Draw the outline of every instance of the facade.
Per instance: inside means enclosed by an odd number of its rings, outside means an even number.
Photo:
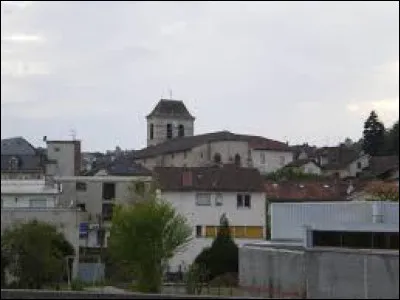
[[[58,206],[60,191],[59,187],[56,185],[49,185],[45,183],[45,180],[1,180],[1,208],[54,208]]]
[[[135,193],[140,189],[149,189],[152,181],[151,173],[147,170],[137,165],[127,165],[123,162],[116,162],[106,168],[93,171],[93,174],[86,176],[70,176],[56,177],[55,180],[62,185],[62,193],[60,196],[60,203],[66,206],[70,205],[79,207],[83,213],[82,214],[81,234],[80,245],[84,247],[94,248],[107,245],[108,230],[103,235],[100,233],[104,227],[108,228],[112,216],[114,204],[128,203],[135,200]]]
[[[291,162],[293,158],[292,152],[288,144],[256,136],[236,134],[226,131],[220,131],[211,133],[186,137],[171,140],[140,150],[135,153],[135,162],[141,164],[151,170],[157,167],[201,167],[234,163],[239,166],[246,167],[255,167],[262,173],[272,172]]]
[[[1,140],[1,179],[16,179],[35,180],[44,178],[45,170],[45,154],[34,147],[22,137],[15,137]]]
[[[75,176],[79,175],[81,168],[81,142],[77,140],[65,141],[52,141],[46,140],[47,148],[47,156],[48,162],[46,171],[46,175],[51,176]]]
[[[298,159],[286,165],[285,167],[291,168],[295,168],[300,170],[304,173],[307,174],[322,175],[322,170],[321,168],[315,160],[311,159]]]
[[[221,167],[178,168],[162,167],[154,169],[155,179],[161,191],[161,198],[171,203],[176,208],[178,212],[186,216],[193,229],[193,239],[183,253],[178,253],[169,263],[170,272],[182,271],[193,262],[196,257],[205,247],[209,247],[216,236],[221,217],[224,215],[228,218],[234,240],[239,245],[252,241],[265,240],[265,196],[262,185],[262,178],[257,170],[252,168],[241,168],[234,165],[225,165]]]
[[[161,99],[151,113],[146,117],[147,121],[147,146],[155,145],[169,140],[187,136],[193,136],[194,132],[194,122],[195,118],[191,115],[182,101]]]

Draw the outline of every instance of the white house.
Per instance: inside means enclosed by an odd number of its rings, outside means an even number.
[[[224,213],[228,219],[234,240],[238,246],[249,242],[264,240],[266,235],[265,200],[265,195],[263,187],[263,181],[259,171],[253,168],[241,168],[232,164],[219,167],[201,167],[189,168],[163,167],[155,168],[155,179],[159,185],[162,199],[170,202],[181,214],[186,216],[190,225],[193,229],[193,239],[183,253],[178,253],[169,263],[170,271],[174,272],[185,268],[191,264],[203,248],[210,246],[217,233],[221,217]]]
[[[300,169],[303,173],[308,174],[322,175],[322,171],[321,167],[315,160],[311,159],[299,159],[294,161],[293,161],[285,166],[285,167],[292,168]]]

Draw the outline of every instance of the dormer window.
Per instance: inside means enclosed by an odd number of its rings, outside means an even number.
[[[17,170],[19,165],[19,161],[17,157],[12,157],[9,162],[9,168],[12,170]]]

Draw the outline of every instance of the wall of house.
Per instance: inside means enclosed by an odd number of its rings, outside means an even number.
[[[264,150],[252,150],[252,156],[253,166],[259,170],[261,174],[265,174],[270,173],[276,171],[281,168],[293,161],[293,153],[291,152],[278,151]],[[264,161],[263,156],[265,159]]]
[[[173,137],[178,137],[178,127],[181,123],[184,127],[185,131],[185,136],[193,136],[194,132],[194,120],[189,120],[173,118],[162,118],[152,117],[147,119],[147,146],[158,144],[163,142],[167,140],[167,124],[176,124],[172,131]],[[150,124],[154,124],[154,138],[150,140]]]
[[[350,201],[346,202],[302,203],[271,203],[271,239],[292,239],[296,240],[303,239],[304,235],[304,226],[330,226],[335,227],[341,224],[372,224],[373,202],[370,201],[364,202]],[[390,202],[382,202],[383,219],[385,224],[399,224],[399,204]]]
[[[308,162],[308,163],[302,166],[301,168],[304,173],[309,174],[321,175],[322,173],[321,168],[315,164],[311,162]]]
[[[357,175],[357,173],[361,173],[363,169],[369,166],[369,156],[367,155],[365,155],[360,157],[348,165],[347,169],[349,177],[356,177]]]
[[[55,174],[49,174],[47,175],[62,176],[71,176],[78,175],[80,168],[80,141],[70,141],[60,142],[62,141],[53,142],[49,141],[47,144],[47,155],[49,160],[53,160],[57,161],[57,165],[52,167],[55,167],[55,169],[49,166],[48,172],[55,172]]]
[[[216,193],[211,193],[211,206],[200,206],[196,205],[196,192],[163,192],[161,197],[172,204],[176,208],[178,212],[185,216],[188,220],[188,222],[193,229],[193,239],[188,246],[185,251],[176,255],[170,262],[170,271],[177,271],[180,265],[184,268],[190,265],[199,253],[206,247],[211,245],[213,238],[201,237],[196,237],[196,226],[203,226],[202,232],[204,237],[206,232],[205,226],[218,226],[220,223],[220,216],[225,213],[229,221],[230,226],[258,226],[263,227],[263,236],[261,240],[265,238],[265,228],[266,224],[265,211],[265,194],[261,193],[251,193],[251,208],[237,208],[237,193],[222,193],[222,206],[216,206],[215,201]],[[235,238],[235,242],[239,245],[261,239],[243,239]]]
[[[56,207],[56,203],[58,202],[58,198],[56,195],[38,194],[25,195],[15,194],[2,194],[1,197],[1,208],[30,208],[32,203],[31,204],[31,200],[43,200],[47,201],[43,203],[43,208],[52,208]]]
[[[7,228],[18,222],[26,222],[34,219],[54,225],[62,232],[67,240],[71,243],[75,250],[76,255],[74,260],[73,275],[74,279],[77,274],[77,268],[79,260],[79,234],[80,212],[75,209],[60,209],[56,208],[52,209],[31,209],[33,208],[25,209],[22,208],[18,209],[1,208],[1,230],[2,232]]]

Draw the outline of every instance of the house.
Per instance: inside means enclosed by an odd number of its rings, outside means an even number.
[[[302,171],[302,173],[308,174],[321,175],[322,173],[322,169],[317,162],[313,159],[297,159],[286,165],[284,168],[294,168]]]
[[[147,147],[134,152],[134,161],[152,170],[156,167],[202,167],[217,164],[235,163],[244,167],[256,167],[262,173],[272,172],[284,166],[293,160],[292,150],[287,144],[257,136],[235,134],[228,131],[220,131],[197,135],[194,135],[194,119],[182,101],[162,99],[147,117]]]
[[[344,145],[341,145],[337,147],[325,147],[321,148],[316,151],[316,161],[321,167],[325,175],[331,176],[331,175],[342,179],[352,177],[357,177],[361,174],[362,170],[368,166],[369,162],[369,156],[363,153],[359,153],[359,152],[353,149],[349,148]]]
[[[1,178],[4,179],[35,179],[33,180],[44,178],[45,172],[45,156],[42,152],[38,150],[22,137],[13,137],[15,138],[1,139]]]
[[[158,167],[154,169],[154,178],[159,187],[162,198],[172,204],[180,214],[186,216],[190,225],[193,229],[193,239],[185,251],[176,255],[169,263],[170,271],[175,272],[184,269],[192,263],[196,257],[205,247],[209,247],[216,236],[221,217],[225,215],[229,221],[233,238],[238,245],[251,241],[265,240],[265,196],[262,177],[257,169],[239,167],[233,164],[220,166],[187,168],[171,167]]]
[[[47,147],[47,155],[46,176],[75,176],[79,175],[81,168],[81,141],[77,140],[47,140],[47,137],[44,137]]]
[[[61,184],[62,190],[60,197],[60,202],[64,205],[72,205],[80,208],[83,213],[80,235],[80,246],[88,248],[97,248],[101,246],[107,246],[108,230],[113,212],[114,204],[128,203],[135,200],[136,193],[150,189],[152,180],[151,172],[140,165],[122,159],[118,159],[102,168],[88,172],[84,175],[78,176],[69,176],[55,177],[55,181]],[[106,229],[103,236],[103,228],[107,228]]]

